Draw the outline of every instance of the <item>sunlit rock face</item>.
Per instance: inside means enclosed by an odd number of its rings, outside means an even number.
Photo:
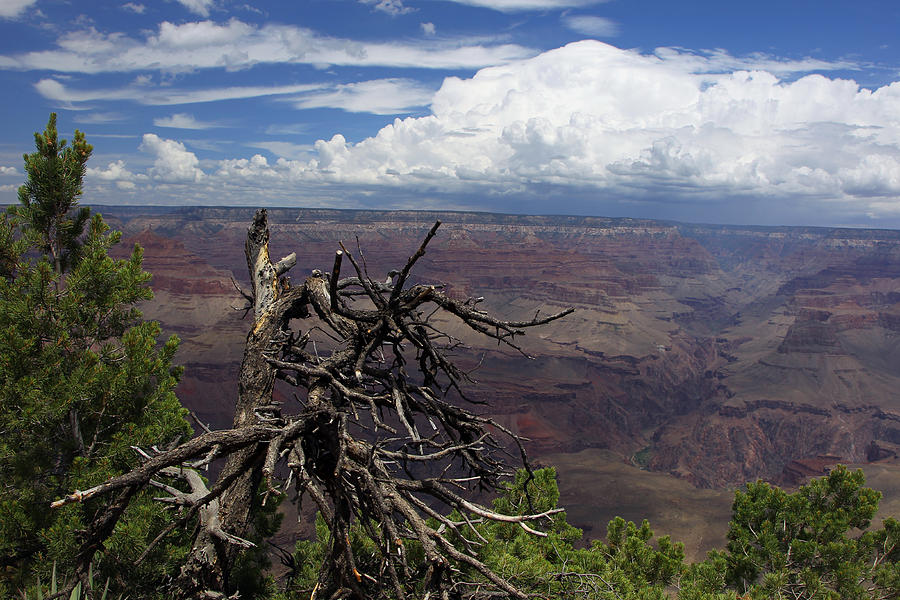
[[[479,384],[468,389],[499,421],[527,438],[532,456],[602,449],[652,470],[670,473],[705,488],[733,485],[759,477],[786,483],[839,461],[863,462],[893,457],[900,445],[900,232],[878,230],[701,226],[638,220],[571,217],[526,217],[472,213],[383,212],[270,209],[273,258],[297,251],[298,263],[291,275],[299,279],[313,269],[330,270],[340,240],[354,253],[361,249],[371,276],[377,280],[405,262],[436,218],[445,223],[415,272],[420,281],[443,283],[453,296],[484,296],[483,307],[506,318],[530,318],[535,312],[575,306],[575,314],[528,333],[520,343],[534,359],[503,351],[447,321],[447,330],[467,343],[455,356]],[[232,281],[247,281],[243,241],[253,210],[240,208],[147,209],[103,207],[104,216],[125,233],[127,248],[135,241],[145,247],[145,268],[153,273],[154,300],[143,307],[146,314],[183,339],[180,359],[187,368],[179,396],[204,420],[218,426],[229,424],[247,321],[241,321],[244,301]],[[293,391],[279,390],[289,409]]]

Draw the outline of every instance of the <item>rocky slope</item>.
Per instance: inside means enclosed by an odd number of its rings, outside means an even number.
[[[734,486],[757,476],[788,484],[839,461],[891,460],[900,444],[900,233],[892,231],[795,228],[721,227],[620,219],[568,217],[527,217],[470,213],[382,212],[271,209],[274,256],[298,252],[297,278],[315,268],[329,270],[338,241],[363,250],[370,272],[377,277],[402,264],[437,217],[445,223],[417,272],[420,279],[446,284],[451,294],[483,296],[488,309],[511,318],[575,305],[576,314],[528,334],[523,347],[537,359],[531,361],[467,336],[471,348],[457,358],[463,365],[479,366],[476,391],[499,419],[529,439],[533,454],[585,456],[586,449],[603,449],[605,456],[676,476],[700,487]],[[246,325],[237,309],[243,304],[230,279],[247,280],[242,243],[253,210],[216,208],[171,209],[102,207],[105,218],[145,248],[145,267],[153,273],[156,298],[144,311],[184,339],[181,356],[188,370],[180,395],[202,418],[220,426],[228,422]]]

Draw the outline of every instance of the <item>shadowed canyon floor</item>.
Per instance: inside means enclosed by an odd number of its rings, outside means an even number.
[[[529,450],[539,463],[559,466],[563,501],[575,523],[602,537],[606,520],[617,514],[632,519],[649,518],[657,531],[687,542],[690,555],[723,542],[733,488],[756,477],[791,486],[837,462],[864,464],[872,485],[885,491],[884,510],[897,515],[900,471],[896,458],[900,440],[900,231],[706,226],[624,219],[513,216],[472,213],[386,212],[271,209],[273,257],[297,252],[296,279],[316,269],[329,270],[340,240],[352,251],[361,248],[371,275],[379,279],[405,262],[436,218],[445,222],[415,274],[422,281],[445,284],[451,295],[484,297],[483,307],[499,315],[518,318],[574,305],[575,314],[529,333],[520,343],[534,360],[511,354],[465,334],[469,348],[457,356],[479,382],[472,395],[489,403],[489,412],[529,440]],[[191,208],[181,209],[102,207],[98,209],[130,241],[145,247],[145,268],[153,273],[156,297],[143,311],[183,339],[180,356],[188,370],[178,394],[201,418],[218,426],[229,424],[247,323],[241,320],[242,299],[230,280],[247,281],[243,243],[253,210],[240,208]],[[292,390],[281,390],[289,413]],[[463,337],[464,332],[449,321],[448,330]]]

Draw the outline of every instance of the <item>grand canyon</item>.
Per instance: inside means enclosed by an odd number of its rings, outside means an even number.
[[[647,220],[450,212],[378,212],[313,209],[270,209],[272,256],[298,253],[295,277],[330,268],[339,241],[363,255],[373,279],[403,264],[436,219],[444,223],[414,273],[420,281],[442,284],[455,297],[482,297],[485,308],[505,318],[525,318],[574,306],[574,314],[529,332],[520,343],[530,358],[497,347],[446,321],[446,329],[467,342],[455,359],[479,382],[468,390],[491,415],[523,437],[536,464],[557,466],[562,496],[572,522],[599,537],[612,516],[650,520],[657,530],[684,541],[692,556],[723,543],[733,489],[758,477],[790,488],[840,462],[864,467],[870,485],[884,491],[883,512],[897,514],[900,496],[900,232],[889,230],[698,225]],[[186,367],[178,397],[203,421],[220,428],[230,423],[246,329],[239,287],[248,281],[243,241],[254,210],[245,208],[100,207],[95,207],[126,239],[117,251],[123,256],[135,242],[142,245],[156,298],[141,309],[183,340],[178,361]],[[292,399],[287,387],[279,393],[288,406]]]

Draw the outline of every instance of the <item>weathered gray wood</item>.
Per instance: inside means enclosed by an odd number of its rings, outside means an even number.
[[[232,428],[238,430],[258,424],[256,409],[271,404],[276,370],[266,358],[273,341],[286,330],[291,308],[295,302],[301,302],[305,292],[303,288],[290,288],[279,279],[296,263],[296,255],[292,254],[275,264],[271,262],[268,245],[269,233],[266,210],[260,209],[249,226],[245,251],[252,288],[254,322],[247,337],[239,375],[239,387]],[[241,540],[249,533],[250,513],[261,477],[266,447],[258,443],[230,453],[220,476],[235,478],[220,498],[217,517],[219,529]],[[202,529],[197,539],[177,585],[180,598],[191,598],[202,589],[225,590],[229,588],[228,574],[242,548],[240,544],[230,543],[227,537],[216,536],[212,530]]]

